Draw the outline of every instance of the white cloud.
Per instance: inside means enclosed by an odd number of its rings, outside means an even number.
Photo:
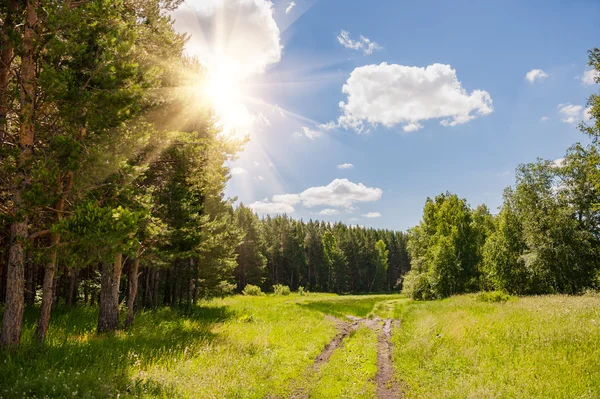
[[[346,31],[342,30],[340,34],[337,37],[338,41],[343,47],[354,50],[362,50],[365,55],[369,55],[373,53],[373,51],[377,49],[381,49],[380,45],[361,35],[359,40],[355,41],[350,38],[350,33]]]
[[[542,122],[546,122],[550,120],[550,118],[546,116],[544,116],[540,118],[541,123]]]
[[[256,177],[258,178],[257,179],[260,181],[264,181],[266,179],[262,176],[260,175]]]
[[[286,194],[273,196],[272,201],[278,203],[282,203],[291,205],[295,205],[300,203],[306,207],[322,206],[337,207],[342,207],[350,210],[355,202],[371,202],[379,200],[382,195],[382,190],[378,188],[373,188],[367,187],[361,183],[354,183],[346,179],[335,179],[329,185],[309,188],[298,194]]]
[[[255,167],[259,167],[260,165],[261,164],[257,161],[253,161],[253,163]]]
[[[361,215],[364,217],[371,218],[378,218],[382,216],[379,212],[370,212],[366,214]]]
[[[592,106],[585,108],[583,112],[583,117],[584,121],[590,120],[592,117],[591,112]]]
[[[293,135],[295,137],[300,137],[305,136],[310,139],[313,140],[319,137],[323,134],[319,131],[310,129],[311,128],[306,127],[302,127],[302,133],[298,132],[294,132]]]
[[[201,1],[187,1],[174,12],[175,26],[178,31],[190,33],[190,39],[186,45],[186,50],[191,54],[198,57],[201,62],[210,69],[227,67],[247,76],[257,73],[262,73],[270,65],[281,61],[282,47],[280,39],[280,31],[273,17],[273,4],[267,0],[203,0]]]
[[[565,158],[559,158],[555,160],[554,160],[551,165],[553,167],[562,167],[564,164]]]
[[[324,124],[319,124],[317,127],[322,130],[326,131],[330,131],[335,129],[337,128],[337,124],[335,122],[331,121],[328,122]]]
[[[342,88],[342,92],[348,95],[347,101],[339,103],[343,114],[338,120],[340,126],[360,132],[365,131],[366,124],[373,125],[381,124],[387,127],[403,124],[404,131],[414,131],[422,128],[421,121],[443,118],[440,123],[445,126],[452,126],[465,123],[480,116],[487,115],[493,111],[492,101],[488,92],[481,90],[474,90],[469,94],[457,79],[456,72],[450,65],[434,64],[424,68],[383,63],[379,65],[369,65],[355,68]]]
[[[330,208],[327,208],[322,210],[317,214],[325,216],[337,215],[340,213],[339,210]]]
[[[350,163],[344,163],[337,165],[338,170],[339,169],[350,169],[354,168],[354,165]]]
[[[291,2],[290,2],[285,10],[285,13],[288,14],[289,14],[296,5],[297,4],[293,1]]]
[[[292,213],[295,211],[294,207],[288,204],[275,202],[270,202],[266,199],[264,200],[255,202],[247,206],[255,212],[265,214],[273,214]]]
[[[579,105],[575,105],[567,103],[567,104],[558,104],[558,110],[562,117],[561,121],[568,123],[575,123],[580,121],[584,118],[583,111],[583,106]]]
[[[591,70],[586,70],[581,78],[582,82],[587,85],[591,85],[596,83],[596,79],[600,77],[600,71],[598,71],[594,69],[589,69]]]
[[[236,168],[232,168],[231,171],[230,170],[232,176],[247,174],[247,170],[243,168],[239,167],[234,167]]]
[[[537,80],[543,80],[549,76],[546,72],[540,69],[532,69],[531,71],[527,72],[526,77],[526,78],[530,83],[534,83]]]

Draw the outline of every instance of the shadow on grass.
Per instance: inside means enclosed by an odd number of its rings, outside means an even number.
[[[177,396],[173,385],[165,380],[151,380],[144,375],[144,370],[154,365],[169,367],[179,361],[193,356],[217,337],[210,331],[214,324],[232,318],[235,314],[225,306],[197,306],[186,311],[168,308],[139,312],[132,330],[108,335],[99,335],[95,333],[98,311],[96,307],[58,308],[53,314],[46,344],[42,346],[33,342],[32,337],[38,313],[38,309],[27,309],[24,322],[24,338],[20,350],[12,353],[0,351],[0,398],[51,397],[105,398],[110,397],[173,397]]]
[[[298,303],[299,306],[337,317],[343,318],[349,315],[360,317],[366,317],[373,309],[375,304],[383,299],[373,298],[347,299],[336,298],[331,300],[325,300],[311,301],[303,303]]]

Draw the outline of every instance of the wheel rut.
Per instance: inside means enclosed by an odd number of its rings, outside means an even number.
[[[394,372],[392,360],[392,351],[391,334],[392,328],[397,322],[392,319],[370,318],[360,318],[352,316],[347,316],[348,321],[346,321],[327,315],[326,318],[334,322],[338,331],[334,338],[328,343],[322,351],[315,359],[310,371],[314,376],[323,364],[327,363],[337,348],[343,347],[343,341],[354,331],[363,325],[377,332],[377,364],[378,370],[375,378],[378,399],[389,399],[404,398],[397,383],[394,379]],[[305,399],[309,398],[309,394],[304,389],[300,389],[289,396],[293,399]]]

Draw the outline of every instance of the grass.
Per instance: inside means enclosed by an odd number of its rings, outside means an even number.
[[[321,314],[295,305],[296,301],[304,298],[297,295],[286,297],[235,297],[207,302],[187,312],[166,308],[142,312],[138,315],[133,330],[110,336],[96,336],[95,330],[98,309],[86,307],[70,309],[58,309],[53,314],[47,342],[44,348],[32,343],[30,337],[35,326],[37,311],[28,308],[24,322],[24,341],[18,353],[0,352],[0,398],[45,397],[59,398],[154,397],[195,397],[260,398],[285,391],[292,380],[301,375],[336,332],[334,325]]]
[[[299,306],[344,319],[347,315],[352,315],[358,317],[367,317],[373,313],[376,304],[383,302],[388,302],[397,301],[404,297],[397,295],[357,295],[343,296],[327,295],[324,299],[319,297],[315,297],[308,299],[303,302],[299,303]],[[378,314],[383,312],[385,308],[377,308]]]
[[[376,350],[376,332],[362,327],[350,336],[317,371],[313,366],[314,360],[336,333],[334,322],[322,315],[393,318],[402,319],[401,327],[393,332],[395,374],[407,399],[476,398],[600,398],[600,296],[565,297],[555,296],[512,298],[466,295],[433,302],[415,302],[397,295],[340,296],[330,294],[292,295],[287,296],[233,297],[205,302],[187,311],[165,308],[140,313],[132,330],[111,335],[96,336],[97,307],[59,308],[53,313],[47,343],[41,347],[31,341],[38,310],[26,309],[23,344],[17,353],[0,352],[0,398],[132,398],[285,398],[300,390],[314,398],[375,398]]]
[[[600,298],[555,296],[527,297],[496,303],[483,302],[473,295],[455,297],[440,301],[419,303],[411,302],[398,304],[394,314],[402,319],[402,328],[394,332],[396,378],[401,382],[407,399],[498,398],[600,398]]]
[[[314,387],[308,395],[312,398],[335,399],[339,398],[358,399],[376,398],[376,391],[375,378],[377,371],[377,354],[376,350],[377,336],[373,330],[365,327],[361,327],[350,335],[344,342],[343,346],[334,352],[329,362],[320,369]]]

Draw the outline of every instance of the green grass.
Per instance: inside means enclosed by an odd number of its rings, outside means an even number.
[[[319,297],[311,297],[303,302],[299,303],[299,306],[337,317],[344,318],[348,315],[359,317],[368,317],[372,312],[376,304],[385,301],[395,301],[404,298],[400,295],[359,295],[341,296],[329,295],[322,299]]]
[[[139,313],[132,331],[118,333],[112,336],[96,336],[95,330],[98,309],[86,307],[70,309],[58,309],[53,314],[47,342],[44,347],[33,344],[30,337],[34,329],[37,311],[29,308],[26,313],[24,339],[21,349],[15,353],[0,352],[0,398],[66,397],[91,398],[122,397],[259,398],[286,391],[290,383],[307,369],[325,345],[336,333],[335,326],[320,313],[298,307],[295,302],[305,297],[292,295],[288,297],[235,297],[207,302],[186,313],[167,308]]]
[[[344,342],[342,347],[334,352],[328,363],[324,364],[318,373],[316,383],[308,395],[312,398],[335,399],[339,398],[358,399],[376,398],[376,391],[375,378],[377,371],[377,354],[376,350],[377,336],[373,330],[365,327],[361,327],[350,335]]]
[[[395,350],[394,357],[397,379],[401,382],[407,398],[439,399],[464,398],[600,398],[600,302],[600,298],[553,296],[519,298],[502,303],[490,303],[477,300],[475,295],[450,298],[442,301],[399,303],[394,313],[402,319],[402,327],[394,333]]]

